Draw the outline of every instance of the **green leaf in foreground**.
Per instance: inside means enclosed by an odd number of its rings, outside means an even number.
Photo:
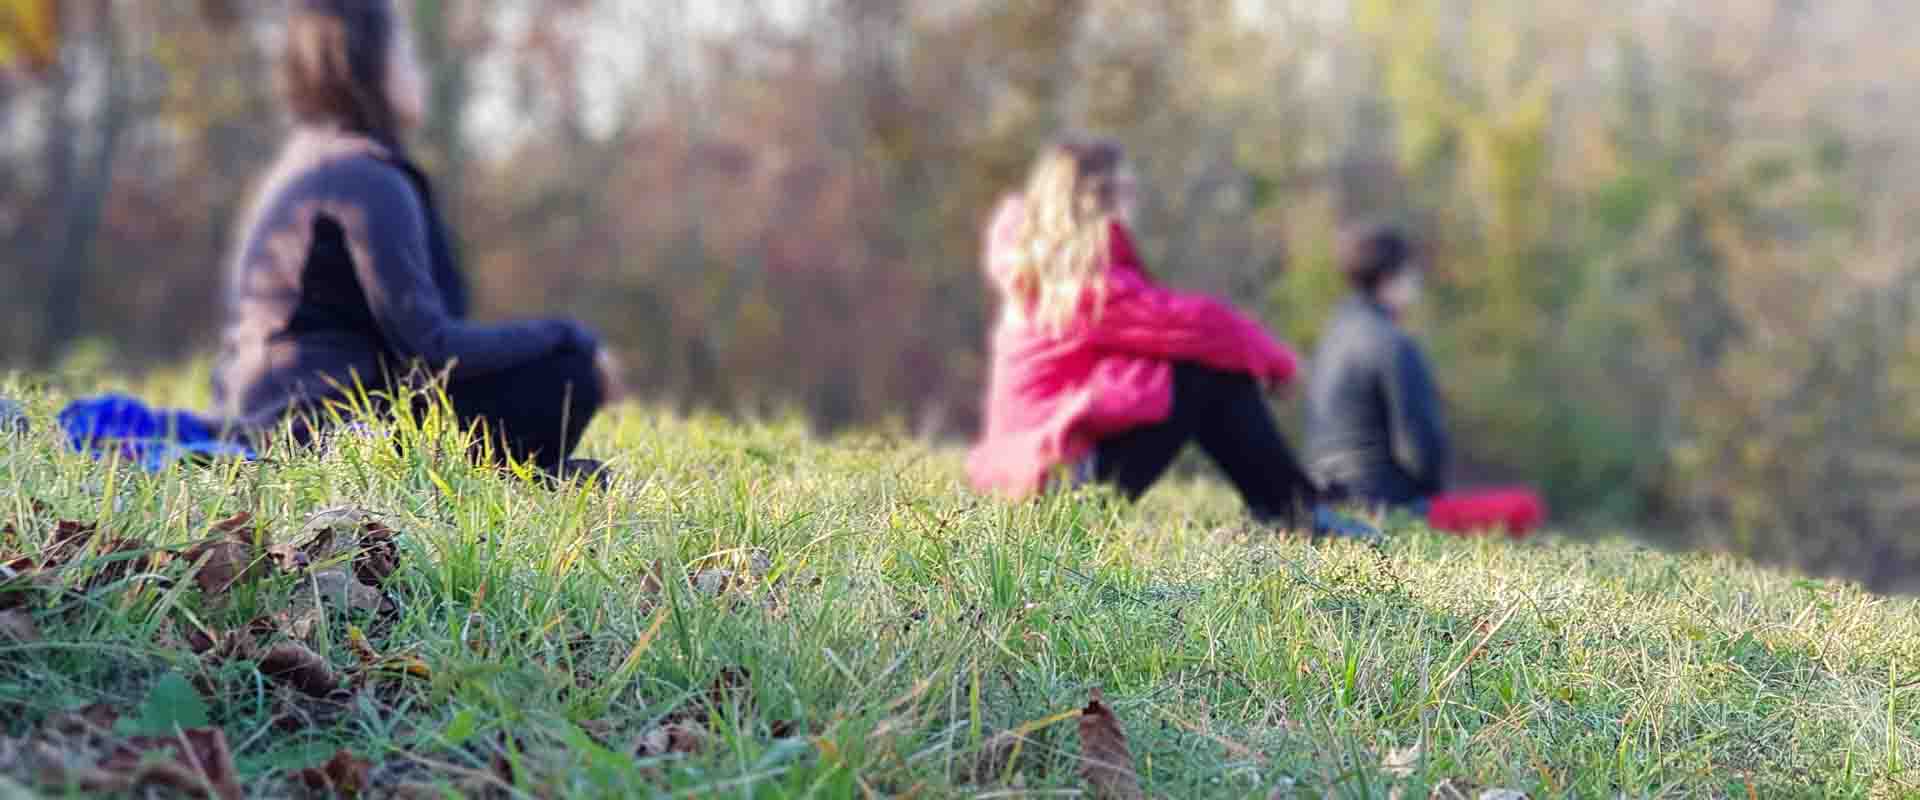
[[[206,701],[186,678],[178,673],[169,673],[157,681],[140,707],[138,718],[121,722],[123,733],[136,736],[167,736],[179,729],[205,727],[210,724],[209,710]]]

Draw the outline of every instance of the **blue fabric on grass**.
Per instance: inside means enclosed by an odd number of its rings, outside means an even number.
[[[71,447],[99,459],[115,456],[149,471],[158,471],[183,461],[202,462],[224,458],[254,460],[258,455],[247,445],[222,439],[215,426],[196,414],[180,410],[153,409],[136,399],[124,395],[110,394],[73,402],[60,412],[59,423]]]

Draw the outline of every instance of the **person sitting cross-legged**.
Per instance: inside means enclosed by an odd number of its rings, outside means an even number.
[[[223,350],[214,379],[216,414],[239,431],[266,429],[289,417],[316,427],[330,418],[324,409],[361,387],[378,392],[422,388],[404,378],[422,373],[444,377],[440,387],[463,424],[487,431],[496,455],[534,464],[555,475],[598,465],[567,462],[588,424],[617,387],[610,357],[592,332],[578,322],[556,319],[480,324],[468,320],[469,291],[426,174],[409,158],[401,139],[422,119],[427,100],[403,15],[392,0],[297,0],[291,3],[279,59],[284,100],[297,125],[257,193],[230,265]]]

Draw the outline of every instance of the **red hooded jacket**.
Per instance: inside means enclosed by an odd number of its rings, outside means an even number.
[[[1104,438],[1167,420],[1172,410],[1174,363],[1189,362],[1224,371],[1246,373],[1269,385],[1291,382],[1297,370],[1297,356],[1258,323],[1214,298],[1175,292],[1156,283],[1141,264],[1128,232],[1116,222],[1104,273],[1105,302],[1095,311],[1095,292],[1089,291],[1076,318],[1056,334],[1004,310],[1007,304],[1021,302],[1010,290],[1011,249],[1018,245],[1022,203],[1017,196],[1002,202],[989,226],[985,246],[985,269],[1004,309],[992,337],[985,431],[968,458],[969,478],[977,490],[1016,499],[1039,492],[1055,468],[1080,461]]]

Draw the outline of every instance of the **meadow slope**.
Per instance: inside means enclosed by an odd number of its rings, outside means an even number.
[[[1210,481],[1167,486],[1136,508],[1088,493],[1012,507],[975,498],[961,486],[958,454],[880,433],[817,441],[799,424],[740,424],[627,411],[598,424],[587,449],[619,471],[609,491],[555,491],[457,459],[458,438],[434,423],[390,431],[408,444],[345,438],[324,455],[275,453],[269,462],[142,474],[70,455],[46,429],[52,397],[31,396],[38,429],[0,444],[0,555],[31,557],[0,588],[0,788],[79,793],[142,761],[124,742],[137,733],[176,743],[187,728],[221,730],[247,797],[305,793],[301,772],[345,749],[365,764],[338,773],[378,795],[851,797],[1068,796],[1084,790],[1078,714],[1098,688],[1118,721],[1147,794],[1168,797],[1475,797],[1490,787],[1542,797],[1890,797],[1920,794],[1920,620],[1915,603],[1709,557],[1670,556],[1624,542],[1457,540],[1399,524],[1386,548],[1311,544],[1247,526],[1230,494]],[[288,550],[316,512],[360,508],[392,535],[388,574],[346,573],[353,551]],[[214,576],[224,550],[151,558],[207,539],[214,524],[246,512],[222,536],[243,555]],[[322,663],[284,665],[295,636]],[[99,525],[91,539],[57,527],[61,520]],[[148,739],[146,761],[168,755]]]

